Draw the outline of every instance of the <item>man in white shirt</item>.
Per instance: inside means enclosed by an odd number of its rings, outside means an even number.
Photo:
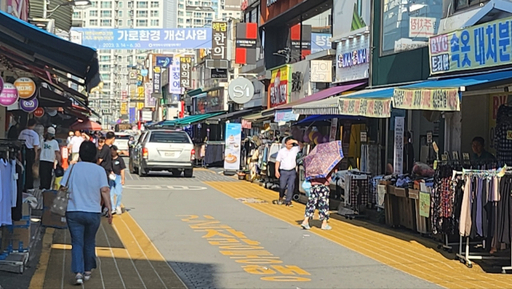
[[[285,143],[285,147],[281,149],[278,153],[276,160],[275,167],[275,176],[279,179],[280,183],[279,196],[279,204],[282,204],[286,191],[286,198],[284,201],[285,206],[292,206],[292,199],[294,192],[297,172],[296,171],[296,161],[297,155],[301,149],[297,140],[296,140],[291,137],[287,138]]]
[[[56,128],[50,127],[47,129],[47,133],[41,147],[39,161],[40,159],[39,167],[40,189],[44,189],[48,190],[51,188],[52,174],[55,167],[55,163],[61,164],[61,159],[60,148],[58,143],[55,139]]]
[[[78,129],[73,137],[72,137],[68,146],[68,151],[72,152],[71,153],[71,159],[70,163],[73,164],[78,162],[80,146],[84,140],[83,136],[82,138],[82,134]]]
[[[21,131],[20,135],[17,138],[21,140],[25,140],[25,155],[26,169],[25,186],[25,190],[33,189],[33,184],[34,180],[32,167],[37,160],[38,155],[37,151],[38,151],[40,145],[40,141],[39,136],[34,130],[36,123],[36,119],[30,119],[27,124],[27,128]]]

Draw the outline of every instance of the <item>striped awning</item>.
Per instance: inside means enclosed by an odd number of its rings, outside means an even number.
[[[322,100],[307,103],[298,105],[292,107],[293,113],[297,114],[306,115],[323,115],[340,114],[338,102],[339,97],[333,97]]]

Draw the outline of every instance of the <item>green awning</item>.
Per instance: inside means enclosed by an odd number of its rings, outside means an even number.
[[[203,93],[203,92],[201,88],[197,88],[199,89],[196,89],[188,91],[187,92],[186,94],[191,97],[199,94]]]
[[[189,125],[200,122],[207,119],[224,113],[225,112],[216,112],[214,113],[210,113],[197,115],[193,115],[185,117],[186,118],[178,119],[174,120],[176,126],[177,125]]]

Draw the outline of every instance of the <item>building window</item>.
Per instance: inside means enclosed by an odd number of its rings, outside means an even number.
[[[454,5],[455,11],[462,10],[469,7],[479,5],[482,3],[487,2],[486,0],[454,0]]]
[[[136,13],[138,18],[147,18],[148,16],[148,11],[137,11]]]
[[[123,16],[123,11],[118,11],[117,14],[120,18],[121,17]]]
[[[98,26],[98,20],[96,19],[91,19],[89,22],[90,25],[93,26]]]
[[[91,1],[91,7],[97,7],[97,3],[98,5],[97,1]]]
[[[112,11],[101,11],[101,17],[104,18],[108,18],[112,17]]]
[[[101,79],[104,81],[109,81],[111,77],[111,75],[109,74],[101,74]]]
[[[110,1],[101,1],[101,8],[112,8],[112,2]]]
[[[155,10],[151,11],[151,17],[159,17],[159,11],[158,10]]]
[[[110,69],[110,65],[103,64],[105,65],[101,65],[101,71],[109,71]]]
[[[180,9],[185,9],[184,5],[183,4],[179,4],[178,7]]]
[[[117,22],[118,26],[123,26],[123,20],[118,20]]]
[[[151,8],[159,8],[159,2],[157,1],[151,1]]]
[[[89,12],[89,16],[92,17],[97,17],[98,15],[98,11],[96,10],[92,10]]]
[[[184,15],[183,11],[178,11],[178,16],[184,16]]]
[[[127,24],[128,22],[128,26],[131,26],[129,27],[133,26],[133,20],[129,19],[131,20],[128,20]]]
[[[133,8],[133,1],[129,1],[131,2],[128,2],[128,8]]]
[[[152,19],[151,22],[151,26],[159,26],[159,20],[157,19]]]
[[[110,61],[111,58],[110,55],[101,55],[100,58],[100,62],[106,62]]]
[[[179,18],[178,21],[178,23],[183,23],[183,18]]]
[[[148,2],[146,1],[139,1],[141,2],[137,2],[137,8],[148,8]]]
[[[80,19],[81,17],[81,12],[75,12],[77,11],[73,12],[73,19]]]
[[[123,2],[121,1],[119,1],[117,5],[117,8],[122,8],[123,6]]]
[[[137,20],[136,22],[136,26],[139,27],[147,27],[148,25],[148,21],[144,19],[142,20]]]
[[[440,20],[443,14],[443,1],[430,0],[426,0],[419,2],[404,2],[396,0],[384,0],[382,6],[381,40],[382,38],[381,49],[381,55],[391,54],[427,46],[429,37],[437,34],[440,24]],[[369,23],[369,16],[364,15],[364,11],[353,17],[359,17],[367,26]],[[362,7],[365,9],[370,9],[370,7]]]
[[[112,26],[112,20],[108,19],[102,19],[101,22],[101,26],[106,26],[104,27],[108,26]]]

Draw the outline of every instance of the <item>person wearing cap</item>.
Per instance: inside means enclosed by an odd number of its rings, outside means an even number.
[[[40,153],[39,175],[40,177],[40,189],[50,189],[52,180],[53,171],[57,164],[61,165],[61,157],[59,145],[55,137],[55,128],[51,127],[48,127]]]

